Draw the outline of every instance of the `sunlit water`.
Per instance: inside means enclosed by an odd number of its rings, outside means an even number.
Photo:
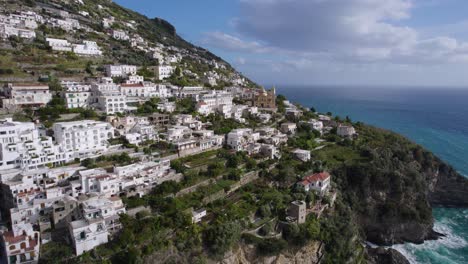
[[[314,86],[316,87],[277,87],[278,93],[283,94],[291,101],[300,103],[305,106],[312,107],[321,112],[331,112],[342,117],[349,116],[354,120],[362,121],[369,124],[389,129],[406,136],[417,143],[422,145],[450,164],[463,175],[468,175],[468,89],[398,88],[368,87],[363,88]],[[428,241],[420,245],[409,244],[399,245],[394,247],[406,256],[411,263],[468,263],[468,210],[457,209],[435,208],[433,213],[436,220],[435,230],[447,235],[445,238],[434,241]]]

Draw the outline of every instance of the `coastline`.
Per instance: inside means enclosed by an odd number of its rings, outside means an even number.
[[[411,102],[417,99],[416,96],[409,98],[403,98],[407,93],[404,89],[398,90],[387,90],[382,93],[390,95],[387,101],[380,95],[373,96],[376,92],[372,91],[365,95],[366,104],[359,98],[359,94],[350,95],[350,91],[343,95],[335,91],[322,92],[316,87],[309,88],[289,88],[279,89],[280,93],[284,93],[290,100],[308,107],[313,107],[322,112],[329,111],[339,115],[345,113],[353,119],[359,120],[377,126],[392,130],[409,138],[431,150],[443,160],[453,165],[458,173],[466,178],[468,174],[468,165],[461,159],[453,161],[453,157],[463,157],[468,149],[463,143],[464,134],[468,129],[459,124],[463,124],[463,116],[455,114],[447,117],[448,126],[446,131],[441,130],[445,124],[443,119],[438,119],[439,123],[430,125],[430,114],[425,114],[422,109],[428,109],[429,113],[438,112],[443,112],[446,106],[440,103],[437,107],[425,105],[425,96],[415,103],[419,108],[413,114]],[[392,246],[400,251],[412,263],[441,263],[440,258],[448,259],[448,257],[457,258],[451,251],[458,252],[458,247],[450,243],[458,223],[446,223],[444,229],[439,229],[441,216],[437,213],[441,210],[454,209],[448,212],[448,217],[457,219],[468,216],[468,211],[455,207],[443,207],[433,206],[433,214],[435,221],[435,230],[447,235],[437,240],[429,240],[419,245],[409,243]],[[458,113],[454,110],[460,107],[458,95],[463,91],[457,90],[453,96],[445,95],[446,98],[440,98],[441,101],[449,103],[455,101],[456,103],[448,106],[448,113]],[[466,244],[468,240],[468,235],[457,237],[458,244]],[[438,99],[430,98],[427,104]],[[417,262],[418,258],[426,262]],[[468,261],[461,256],[461,261]],[[452,156],[451,150],[456,152]],[[463,112],[463,107],[458,111]],[[430,256],[426,259],[425,255]],[[405,111],[398,110],[405,109]]]

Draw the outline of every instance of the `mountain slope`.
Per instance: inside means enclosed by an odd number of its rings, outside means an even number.
[[[78,21],[80,27],[67,31],[52,25],[49,21],[39,26],[36,30],[36,38],[32,40],[13,38],[0,42],[0,55],[3,62],[1,66],[10,69],[14,72],[0,75],[0,80],[7,81],[16,78],[20,81],[27,80],[34,81],[40,74],[53,75],[64,78],[71,78],[88,77],[92,75],[82,70],[89,64],[95,69],[95,74],[102,72],[102,65],[114,63],[131,64],[143,67],[156,65],[164,63],[179,67],[185,80],[182,84],[189,85],[202,85],[207,83],[203,78],[213,75],[218,81],[217,86],[236,84],[254,87],[254,83],[238,72],[228,63],[204,48],[198,47],[182,39],[177,33],[175,27],[168,22],[160,18],[149,18],[110,1],[104,0],[65,0],[13,1],[1,0],[0,4],[4,14],[14,13],[16,10],[33,11],[47,18],[62,20],[70,19]],[[55,52],[51,52],[46,42],[46,38],[66,39],[72,43],[80,43],[85,40],[95,41],[103,51],[103,57],[78,57],[68,53],[65,60]],[[113,30],[125,32],[130,40],[119,40],[112,37]],[[15,58],[10,56],[13,49]],[[112,21],[105,25],[104,21]]]

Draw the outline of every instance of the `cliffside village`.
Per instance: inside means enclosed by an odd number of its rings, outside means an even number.
[[[294,136],[299,125],[306,125],[324,135],[335,129],[338,136],[352,138],[357,133],[352,126],[339,124],[328,115],[319,115],[318,119],[299,121],[304,112],[310,110],[285,101],[285,110],[283,118],[274,118],[277,111],[277,96],[274,88],[270,90],[245,88],[242,79],[230,80],[234,86],[215,91],[204,87],[180,87],[148,81],[137,74],[137,65],[105,65],[105,76],[78,81],[65,79],[60,82],[63,89],[56,94],[45,83],[10,83],[3,85],[1,105],[5,111],[14,112],[20,109],[38,109],[45,106],[57,95],[63,99],[68,109],[91,109],[106,117],[105,121],[87,120],[55,122],[49,129],[39,122],[19,122],[9,118],[0,119],[0,217],[5,226],[0,230],[0,260],[9,263],[37,262],[40,255],[40,245],[53,241],[58,234],[66,240],[77,256],[109,241],[121,228],[119,216],[128,212],[121,197],[144,196],[156,186],[167,181],[181,181],[184,176],[171,168],[171,160],[222,148],[237,152],[244,152],[251,156],[274,160],[281,157],[281,148]],[[0,16],[0,37],[34,38],[38,24],[44,24],[70,31],[83,27],[73,16],[64,11],[54,17],[45,17],[29,11]],[[164,63],[151,69],[158,80],[164,80],[172,75],[175,69],[170,63],[178,61],[181,56],[164,54],[161,47],[150,47],[140,36],[123,31],[109,29],[115,19],[108,17],[102,23],[112,38],[130,42],[132,47],[145,50]],[[102,56],[102,51],[96,42],[71,43],[67,40],[48,38],[47,42],[53,51],[70,52],[85,56]],[[246,127],[232,130],[226,134],[215,133],[212,123],[203,121],[209,115],[218,115],[247,126],[247,118],[259,119],[259,126],[254,128]],[[323,194],[329,191],[331,183],[331,175],[326,172],[309,174],[296,184],[307,192],[312,191]],[[134,162],[128,165],[115,166],[110,170],[99,168],[86,168],[79,162],[127,152]],[[148,153],[111,142],[115,139],[122,139],[134,146],[141,146],[148,142],[165,142],[174,147],[174,153]],[[303,224],[308,211],[303,200],[291,203],[289,219]],[[153,98],[158,98],[157,112],[145,115],[137,115],[137,107]],[[195,114],[176,114],[176,102],[180,100],[191,100],[195,105]],[[290,153],[303,163],[312,159],[310,150],[295,149]],[[192,212],[192,220],[195,224],[208,214],[202,207]],[[212,71],[204,76],[209,84],[214,85],[220,78]],[[118,77],[123,83],[113,82]],[[127,27],[133,27],[130,20]]]
[[[67,230],[68,241],[78,255],[108,241],[119,229],[119,215],[126,212],[120,196],[143,196],[157,185],[165,181],[179,181],[184,177],[170,168],[170,160],[223,147],[253,155],[260,154],[267,159],[278,159],[281,154],[279,147],[287,143],[289,137],[294,135],[298,124],[290,121],[270,122],[272,114],[276,112],[276,95],[274,89],[270,90],[230,87],[220,91],[209,90],[202,87],[178,87],[142,82],[140,76],[132,75],[129,71],[126,84],[115,84],[108,76],[91,83],[62,82],[64,90],[61,94],[68,108],[97,108],[107,115],[107,121],[85,120],[53,123],[51,136],[41,123],[11,121],[11,117],[0,121],[1,155],[0,171],[1,209],[3,221],[10,223],[9,230],[2,233],[1,245],[8,259],[19,259],[37,260],[39,255],[39,245],[51,240],[51,228]],[[40,107],[46,105],[52,98],[48,85],[32,84],[7,84],[4,88],[4,107]],[[256,129],[248,128],[235,129],[224,135],[207,129],[212,124],[204,123],[199,118],[213,113],[245,123],[245,116],[257,116],[265,126]],[[156,157],[142,153],[134,153],[120,145],[111,145],[108,140],[123,136],[130,144],[139,145],[147,141],[165,141],[175,146],[177,152],[169,157]],[[78,161],[127,151],[140,161],[133,164],[113,168],[112,172],[99,168],[89,169],[76,164],[66,165]],[[352,137],[355,133],[354,128],[335,124],[329,116],[321,116],[316,120],[310,120],[305,123],[315,130],[325,133],[337,125],[337,134],[344,137]],[[145,116],[132,115],[133,108],[128,106],[127,102],[148,100],[154,97],[163,99],[158,106],[160,112]],[[307,191],[312,190],[322,193],[328,190],[330,183],[330,174],[312,174],[299,183]],[[167,98],[189,98],[195,102],[198,115],[172,114],[176,105]],[[287,101],[286,116],[300,116],[304,110]],[[292,152],[300,161],[308,161],[311,157],[310,151],[297,149]],[[247,105],[233,104],[234,97],[251,103]],[[298,219],[305,219],[300,209],[291,212]],[[200,221],[199,216],[207,213],[194,211],[193,221]],[[118,65],[106,68],[132,69],[136,67]],[[294,204],[302,209],[303,204]]]

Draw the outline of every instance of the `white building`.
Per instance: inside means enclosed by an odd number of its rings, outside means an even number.
[[[292,150],[293,155],[298,159],[304,162],[306,162],[310,160],[311,159],[311,155],[310,151],[307,150],[297,149],[293,151]]]
[[[7,231],[0,235],[0,250],[2,250],[0,256],[0,262],[5,264],[28,263],[37,263],[39,259],[40,245],[40,233],[33,230],[32,224],[23,224],[19,225],[13,225],[12,231]]]
[[[310,126],[313,129],[318,131],[322,131],[324,127],[323,122],[315,119],[312,119],[306,122],[305,123],[305,124]]]
[[[63,162],[65,158],[62,152],[53,143],[51,137],[40,137],[38,128],[31,122],[13,122],[11,118],[7,118],[7,119],[0,121],[0,149],[1,153],[0,170],[19,168],[26,169],[34,169],[45,166],[47,164],[58,164]]]
[[[236,151],[245,151],[247,146],[250,144],[254,143],[260,139],[260,135],[259,133],[255,133],[249,128],[243,128],[241,129],[237,129],[233,130],[227,134],[226,144]]]
[[[347,126],[341,125],[337,127],[337,134],[338,136],[347,137],[351,137],[355,135],[356,133],[355,128],[351,126]]]
[[[52,18],[48,20],[48,23],[53,27],[57,27],[62,29],[66,31],[71,31],[75,29],[79,29],[82,27],[81,26],[78,20],[69,18],[64,19],[60,19]]]
[[[143,142],[151,140],[156,140],[158,139],[157,134],[153,126],[149,125],[142,124],[138,124],[136,125],[130,129],[129,133],[125,135],[130,144],[133,144],[138,145]]]
[[[68,109],[79,108],[88,108],[93,102],[93,97],[91,92],[89,91],[71,91],[69,92],[64,92],[63,95],[64,98]]]
[[[117,113],[124,113],[128,110],[127,101],[127,97],[124,95],[118,92],[119,93],[111,93],[107,92],[100,95],[97,98],[98,107],[108,115],[111,115]]]
[[[306,192],[311,191],[315,191],[321,194],[322,194],[327,191],[330,187],[331,183],[331,177],[329,173],[327,172],[323,172],[321,173],[317,173],[304,177],[302,181],[297,184],[302,187],[303,187]]]
[[[173,91],[174,96],[175,96],[182,99],[187,98],[191,98],[196,101],[199,101],[200,96],[207,91],[202,87],[196,86],[192,87],[188,86],[186,86],[177,91]]]
[[[214,111],[220,112],[223,116],[227,117],[231,117],[232,106],[233,104],[232,102],[233,98],[231,94],[227,92],[223,91],[212,91],[211,93],[203,94],[199,97],[199,102],[197,105],[197,109],[200,113],[205,115],[208,114],[216,112]]]
[[[159,103],[157,106],[158,110],[168,113],[171,113],[175,111],[176,109],[176,104],[173,102],[165,102],[163,103]]]
[[[90,56],[101,56],[102,54],[102,52],[96,42],[92,41],[83,41],[83,44],[75,44],[73,48],[73,52],[79,55]]]
[[[108,140],[114,137],[114,130],[109,123],[89,120],[82,120],[84,121],[63,122],[55,123],[53,126],[54,136],[56,141],[61,147],[65,151],[67,160],[72,160],[76,158],[87,158],[96,155],[98,155],[107,150],[108,146]]]
[[[202,218],[206,216],[207,212],[206,209],[202,209],[204,208],[195,211],[192,211],[192,223],[197,223],[201,222]]]
[[[137,73],[137,66],[133,65],[106,65],[105,68],[107,77],[125,77],[138,74]]]
[[[294,123],[282,123],[280,128],[281,132],[285,133],[286,134],[294,134],[296,133],[297,125]]]
[[[190,138],[192,134],[192,130],[188,127],[184,126],[173,126],[167,129],[167,135],[166,140],[170,142],[177,141],[185,138]]]
[[[104,219],[101,217],[96,217],[94,218],[78,220],[71,222],[69,226],[69,231],[73,246],[75,250],[75,254],[78,256],[86,252],[91,250],[100,245],[108,243],[109,235]]]
[[[168,78],[172,75],[175,70],[176,69],[172,66],[166,65],[159,65],[161,66],[157,66],[157,76],[159,80],[162,80]]]
[[[16,36],[21,38],[32,39],[36,37],[36,34],[34,30],[27,29],[23,28],[19,28],[12,25],[4,24],[0,23],[0,37],[4,39],[6,39],[12,36]]]
[[[116,30],[112,30],[112,37],[115,39],[124,41],[128,41],[130,38],[128,34],[124,31]]]
[[[144,77],[142,76],[136,75],[132,75],[127,77],[129,78],[126,80],[126,84],[142,84],[144,81]]]
[[[51,47],[51,49],[57,51],[72,52],[73,48],[72,49],[72,44],[68,42],[69,41],[64,39],[46,38],[46,41],[49,47]]]
[[[9,83],[4,88],[4,94],[7,99],[3,99],[3,108],[16,107],[39,107],[44,106],[52,99],[52,95],[50,94],[48,85],[28,83],[29,84]]]

